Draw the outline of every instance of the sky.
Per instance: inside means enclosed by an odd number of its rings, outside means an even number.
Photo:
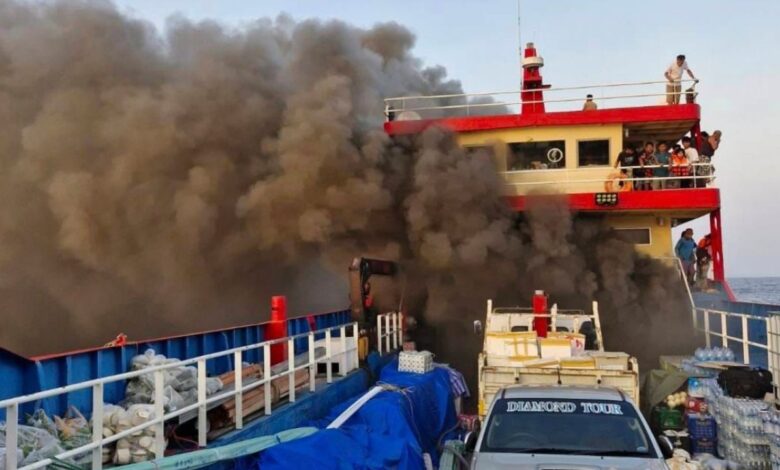
[[[780,0],[717,0],[667,1],[567,0],[543,1],[513,0],[468,1],[464,0],[338,0],[259,0],[116,0],[120,10],[163,27],[170,15],[180,15],[195,21],[208,19],[239,28],[258,18],[287,14],[296,19],[337,19],[368,28],[376,23],[394,21],[407,26],[418,38],[413,52],[428,65],[445,65],[451,77],[459,79],[467,92],[514,90],[519,88],[518,35],[523,43],[533,41],[545,60],[544,81],[558,87],[608,83],[661,80],[665,69],[679,52],[686,54],[690,68],[701,81],[698,86],[703,130],[722,130],[723,141],[713,161],[721,194],[725,262],[727,277],[780,276],[780,248],[775,238],[780,231],[779,198],[771,190],[780,183],[780,136],[775,132],[780,120],[780,29],[775,25],[780,18]],[[708,222],[701,220],[692,223],[697,236],[708,232]]]

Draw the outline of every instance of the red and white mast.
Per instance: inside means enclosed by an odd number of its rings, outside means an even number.
[[[545,113],[545,108],[543,99],[543,89],[551,86],[543,84],[543,80],[539,69],[544,66],[544,62],[543,58],[537,55],[536,49],[533,43],[528,43],[524,51],[524,56],[522,60],[523,75],[523,79],[521,95],[522,107],[522,114],[526,114]]]

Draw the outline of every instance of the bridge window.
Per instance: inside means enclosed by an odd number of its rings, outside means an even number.
[[[518,143],[510,143],[507,161],[507,170],[512,171],[547,169],[558,169],[566,167],[565,145],[565,141],[561,140],[553,141],[530,142]]]
[[[578,166],[582,167],[589,166],[609,166],[610,142],[607,138],[602,140],[590,140],[578,141]]]
[[[464,150],[467,156],[473,156],[477,154],[489,155],[492,159],[495,154],[493,145],[474,145],[470,146],[465,146]]]
[[[620,238],[629,243],[637,245],[650,245],[651,241],[650,228],[620,228],[615,230]]]

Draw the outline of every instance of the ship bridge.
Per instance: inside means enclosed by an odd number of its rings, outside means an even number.
[[[573,211],[602,216],[608,224],[634,242],[638,250],[655,257],[673,257],[672,227],[705,215],[710,215],[713,250],[714,279],[720,281],[724,278],[720,226],[720,196],[715,184],[716,176],[708,162],[692,163],[683,175],[667,174],[670,167],[650,166],[616,167],[619,154],[627,145],[640,150],[646,142],[667,144],[670,148],[686,136],[691,136],[694,147],[700,147],[702,140],[696,81],[684,79],[679,104],[666,104],[673,95],[667,92],[665,80],[555,88],[543,82],[540,70],[545,64],[533,44],[527,44],[523,60],[523,85],[521,90],[484,93],[394,97],[385,100],[385,131],[392,136],[416,134],[433,125],[452,130],[468,156],[481,152],[491,156],[504,181],[503,191],[510,206],[520,212],[526,210],[529,195],[565,194]],[[637,190],[644,184],[655,187],[651,190]]]

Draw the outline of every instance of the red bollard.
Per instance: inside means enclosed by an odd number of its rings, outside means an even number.
[[[287,316],[286,296],[273,296],[271,300],[271,318],[266,329],[266,340],[271,340],[287,337],[287,326],[286,322]],[[271,364],[277,364],[287,359],[287,346],[285,342],[280,342],[271,346]]]
[[[534,320],[534,329],[536,332],[538,337],[546,338],[547,336],[549,320],[547,317],[539,316],[539,314],[548,314],[547,303],[547,297],[542,290],[536,290],[532,300],[532,306],[533,312],[538,315]]]

